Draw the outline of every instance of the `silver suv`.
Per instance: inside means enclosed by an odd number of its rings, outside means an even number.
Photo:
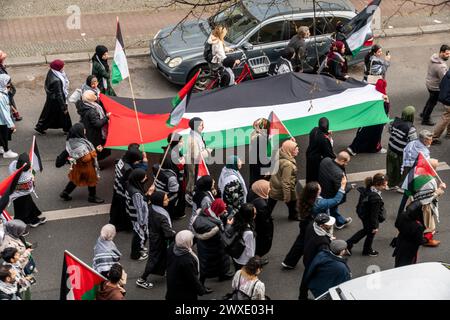
[[[150,58],[159,71],[172,83],[183,85],[201,68],[207,72],[207,63],[203,57],[204,45],[211,32],[212,26],[218,24],[227,26],[228,32],[225,39],[227,46],[238,50],[228,55],[234,55],[239,58],[243,50],[248,58],[265,55],[270,59],[271,63],[276,63],[282,51],[294,35],[297,26],[308,26],[312,35],[314,34],[313,25],[314,9],[312,0],[265,0],[261,1],[243,0],[205,20],[198,20],[185,22],[181,24],[174,30],[172,26],[160,30],[150,42]],[[317,56],[316,47],[320,58],[326,54],[330,47],[332,34],[338,22],[346,23],[357,14],[350,0],[329,0],[327,1],[316,1],[316,38],[312,37],[308,40],[307,63],[311,69],[317,65]],[[367,46],[348,62],[351,66],[362,61],[371,47]],[[235,74],[239,74],[241,70],[237,69]],[[372,38],[371,33],[366,40]]]

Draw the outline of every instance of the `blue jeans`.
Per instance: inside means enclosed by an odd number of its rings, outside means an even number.
[[[336,226],[341,226],[346,223],[346,218],[343,217],[338,211],[338,206],[331,208],[330,209],[330,215],[334,217],[336,220]]]

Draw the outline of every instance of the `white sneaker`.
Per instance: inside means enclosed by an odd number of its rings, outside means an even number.
[[[0,149],[0,154],[4,154],[4,147],[1,146]]]
[[[14,158],[19,157],[17,156],[19,155],[11,150],[6,151],[8,152],[4,152],[3,157],[6,158]]]
[[[380,149],[377,153],[382,154],[386,154],[387,152],[388,151],[384,148]]]

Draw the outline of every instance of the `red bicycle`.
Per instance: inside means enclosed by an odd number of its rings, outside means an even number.
[[[256,57],[248,59],[245,53],[243,53],[240,59],[240,63],[236,68],[242,68],[242,70],[238,77],[236,77],[235,81],[236,85],[249,78],[253,80],[255,75],[267,74],[270,66],[270,61],[266,55]],[[219,87],[220,81],[220,73],[216,70],[212,71],[211,68],[209,74],[201,74],[198,78],[195,88],[197,92],[207,90],[211,90]]]

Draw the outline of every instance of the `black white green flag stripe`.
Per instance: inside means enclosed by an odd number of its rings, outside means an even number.
[[[374,86],[352,79],[342,82],[326,76],[301,73],[288,73],[279,76],[257,79],[226,88],[191,95],[188,109],[176,127],[168,127],[166,123],[171,113],[171,98],[159,99],[136,99],[136,105],[143,132],[144,149],[148,152],[161,153],[161,147],[167,145],[167,135],[175,130],[182,134],[189,134],[189,118],[198,117],[204,120],[204,138],[208,147],[219,149],[249,144],[253,121],[259,118],[266,118],[273,111],[289,132],[294,136],[307,134],[314,128],[321,117],[327,117],[330,122],[330,130],[336,131],[386,123],[390,120],[384,110],[383,94],[377,91]],[[110,148],[126,149],[127,145],[134,141],[140,141],[136,124],[132,98],[110,97],[102,95],[101,99],[107,111],[115,115],[109,124],[106,146]],[[179,93],[177,101],[182,98]]]
[[[119,20],[117,16],[117,22],[116,43],[112,71],[111,80],[114,85],[118,84],[129,76],[129,70],[127,60],[124,49],[124,44],[123,40]]]
[[[345,41],[353,56],[359,53],[365,42],[368,34],[371,32],[371,23],[375,12],[378,8],[382,0],[373,0],[366,8],[359,13],[353,18],[344,26],[343,31],[345,35]]]

